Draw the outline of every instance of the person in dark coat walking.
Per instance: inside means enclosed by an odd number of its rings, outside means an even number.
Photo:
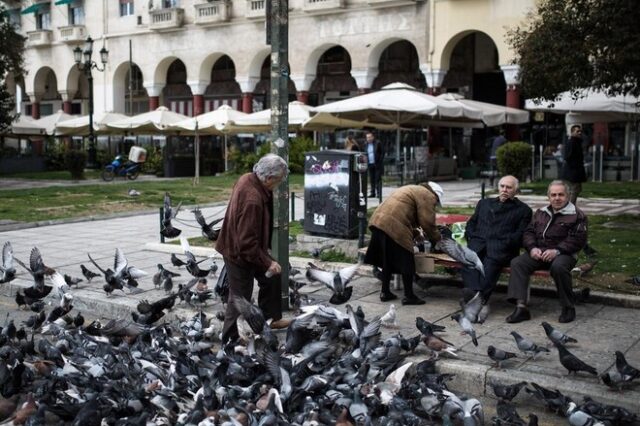
[[[488,301],[496,285],[503,267],[509,266],[510,261],[519,254],[522,243],[522,237],[525,230],[531,221],[532,213],[531,208],[516,197],[519,187],[518,179],[513,176],[508,175],[501,178],[498,185],[499,193],[498,197],[481,199],[477,204],[474,213],[467,223],[465,229],[465,234],[468,248],[477,253],[484,266],[484,277],[477,269],[463,268],[461,273],[465,288],[465,299],[470,299],[479,290],[484,303]]]
[[[365,151],[367,154],[368,162],[369,184],[369,197],[376,197],[376,191],[382,191],[382,176],[384,172],[384,151],[381,143],[375,139],[375,137],[372,132],[367,132],[365,137],[366,137]],[[379,193],[380,197],[383,194]]]
[[[221,340],[226,343],[238,338],[237,321],[240,314],[233,301],[236,296],[251,301],[255,279],[259,282],[258,304],[266,318],[272,318],[271,328],[286,328],[290,321],[283,319],[280,295],[280,281],[281,265],[271,256],[270,249],[273,226],[273,198],[272,191],[287,177],[288,169],[285,160],[274,154],[266,154],[256,164],[252,172],[242,175],[235,185],[227,208],[224,220],[216,245],[216,250],[223,255],[229,279],[229,302],[226,308]]]
[[[576,264],[577,253],[583,248],[587,240],[587,216],[569,200],[569,184],[560,180],[555,180],[550,183],[548,190],[549,205],[536,211],[531,222],[525,231],[523,237],[523,245],[526,252],[511,261],[511,272],[508,289],[508,300],[516,305],[515,311],[506,318],[507,323],[516,323],[528,320],[532,317],[527,307],[529,299],[529,285],[530,275],[536,270],[549,270],[556,286],[562,311],[558,322],[565,323],[575,320],[575,312],[571,270]]]
[[[570,138],[564,146],[563,159],[563,163],[559,178],[566,181],[571,184],[571,189],[570,200],[572,204],[576,205],[577,199],[582,189],[582,183],[586,182],[587,178],[584,166],[584,157],[582,147],[582,129],[580,125],[572,125],[570,131]]]

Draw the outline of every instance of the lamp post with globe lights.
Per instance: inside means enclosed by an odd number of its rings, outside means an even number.
[[[93,123],[94,103],[92,70],[95,69],[101,72],[105,71],[108,58],[108,50],[103,46],[99,53],[102,67],[92,59],[94,40],[89,36],[86,41],[83,49],[79,45],[73,50],[75,63],[78,69],[82,71],[88,80],[89,92],[89,142],[87,168],[97,168],[96,157],[95,135],[94,130]]]

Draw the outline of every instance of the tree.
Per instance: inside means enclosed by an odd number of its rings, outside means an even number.
[[[6,78],[9,72],[16,78],[24,75],[23,60],[23,55],[26,38],[16,32],[14,25],[10,22],[9,15],[4,5],[0,3],[0,131],[5,130],[15,118],[15,114],[13,114],[14,104],[14,98],[9,92],[6,83]]]
[[[540,0],[536,11],[529,15],[525,26],[513,29],[508,34],[508,41],[516,52],[516,63],[520,65],[520,74],[523,90],[528,97],[552,99],[565,90],[576,93],[583,88],[594,88],[612,95],[623,94],[640,95],[640,32],[637,27],[640,20],[640,9],[636,0]]]

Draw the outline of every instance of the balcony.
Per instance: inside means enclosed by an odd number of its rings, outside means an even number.
[[[28,46],[32,47],[36,47],[49,46],[52,40],[52,30],[37,30],[35,31],[31,31],[27,32]]]
[[[226,0],[222,0],[220,1],[214,1],[209,3],[197,4],[195,6],[195,23],[199,25],[209,25],[223,22],[227,22],[230,18],[230,9],[231,11],[230,1]]]
[[[60,37],[61,41],[68,43],[75,43],[84,41],[87,35],[86,31],[86,27],[83,25],[70,25],[68,26],[59,27]]]
[[[305,12],[332,10],[340,9],[344,8],[345,0],[304,0],[303,9]]]
[[[266,0],[246,0],[246,11],[245,16],[249,19],[265,19],[266,12],[265,8],[266,4]]]
[[[156,30],[160,31],[165,30],[174,29],[182,27],[184,19],[184,8],[165,8],[150,11],[150,21],[149,28],[152,30]]]
[[[388,4],[389,5],[400,4],[415,3],[420,2],[426,0],[367,0],[367,4],[372,5]]]

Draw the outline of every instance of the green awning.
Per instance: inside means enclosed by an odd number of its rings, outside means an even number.
[[[44,3],[35,3],[20,12],[22,13],[20,14],[25,14],[36,13],[43,5],[44,7]]]
[[[73,3],[74,0],[57,0],[55,3],[55,5],[67,5]]]

